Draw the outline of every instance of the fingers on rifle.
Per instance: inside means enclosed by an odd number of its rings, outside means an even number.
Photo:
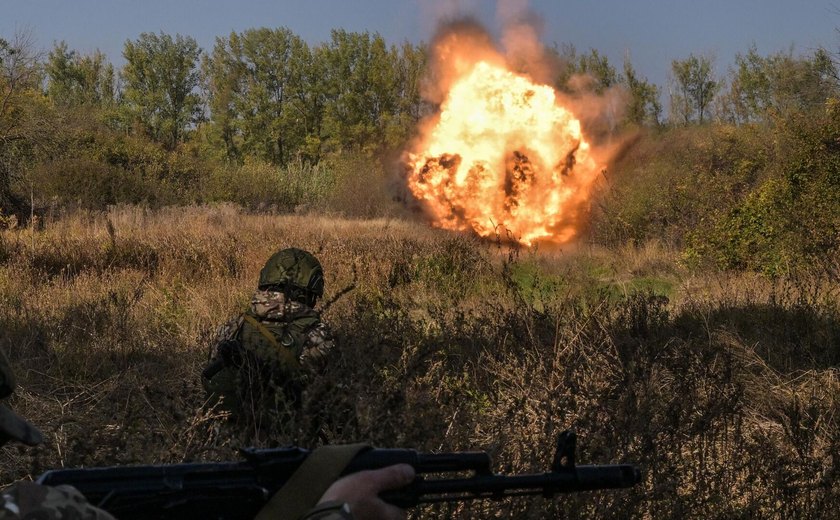
[[[395,489],[406,486],[412,482],[415,476],[415,470],[411,465],[405,464],[398,464],[375,470],[370,471],[367,476],[368,482],[375,490],[380,491]]]

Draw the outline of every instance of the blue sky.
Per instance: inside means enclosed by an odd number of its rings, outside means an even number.
[[[365,1],[327,0],[0,0],[0,37],[10,38],[17,30],[30,30],[38,46],[47,51],[55,41],[65,40],[71,48],[86,53],[98,49],[106,53],[116,65],[121,65],[122,44],[144,32],[178,33],[193,36],[204,49],[211,49],[215,37],[255,27],[287,27],[311,43],[328,40],[331,28],[377,32],[391,43],[429,41],[440,17],[467,13],[479,18],[492,32],[499,33],[496,0],[371,0]],[[835,52],[840,51],[840,0],[670,0],[599,0],[506,0],[505,8],[526,6],[543,20],[543,43],[572,43],[582,52],[592,47],[607,55],[617,68],[626,54],[640,73],[664,88],[672,60],[685,58],[691,53],[713,56],[719,73],[724,73],[738,52],[744,53],[753,43],[763,55],[792,48],[795,54],[807,53],[822,45]]]

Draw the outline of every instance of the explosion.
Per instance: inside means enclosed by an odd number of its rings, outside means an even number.
[[[590,146],[582,134],[580,122],[570,108],[564,107],[553,87],[535,82],[527,75],[513,72],[501,57],[483,49],[472,49],[475,40],[455,35],[436,47],[437,59],[449,68],[443,75],[440,110],[422,132],[414,151],[408,154],[408,186],[416,198],[422,201],[437,227],[454,230],[471,230],[483,237],[507,235],[527,246],[541,239],[564,244],[575,236],[583,206],[601,169],[591,155]]]

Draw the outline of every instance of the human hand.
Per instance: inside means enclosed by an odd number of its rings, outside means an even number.
[[[406,486],[413,481],[415,474],[414,468],[407,464],[399,464],[375,470],[360,471],[339,479],[330,486],[321,498],[319,503],[330,502],[342,502],[348,504],[354,520],[382,519],[389,520],[397,520],[406,518],[404,510],[383,501],[378,495],[382,491],[395,489]]]

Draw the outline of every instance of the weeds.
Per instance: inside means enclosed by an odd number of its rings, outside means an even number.
[[[547,467],[557,432],[574,427],[581,439],[579,460],[594,463],[639,462],[645,475],[643,484],[627,491],[420,509],[417,517],[822,518],[831,516],[840,495],[836,453],[840,452],[840,378],[837,371],[840,319],[836,287],[816,277],[770,281],[757,275],[693,274],[677,266],[676,254],[659,245],[560,252],[513,250],[401,220],[348,220],[324,217],[250,215],[230,206],[150,210],[134,207],[112,208],[107,215],[79,213],[48,222],[32,243],[29,230],[3,230],[0,270],[0,343],[19,375],[19,390],[10,405],[41,428],[48,442],[36,449],[4,449],[2,481],[33,477],[52,467],[235,459],[235,448],[257,442],[266,445],[359,441],[427,450],[488,450],[500,471],[533,472]],[[325,313],[341,344],[322,373],[305,390],[301,412],[275,427],[270,437],[236,429],[221,411],[207,408],[198,378],[213,330],[247,302],[263,262],[276,250],[289,245],[309,249],[319,256],[327,274],[327,300],[352,283],[356,288],[337,300]]]

